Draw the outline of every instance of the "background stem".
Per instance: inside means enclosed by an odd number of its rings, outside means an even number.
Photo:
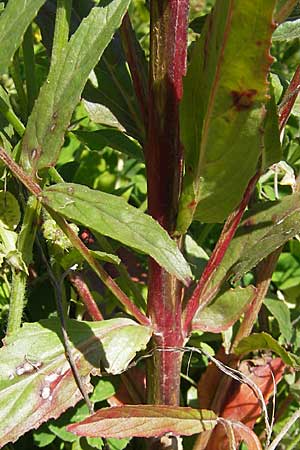
[[[40,209],[40,205],[38,201],[35,197],[31,196],[26,206],[24,218],[21,230],[17,244],[17,248],[21,255],[26,267],[32,260],[32,250],[37,228],[37,218],[39,215]],[[10,302],[7,331],[7,335],[17,332],[21,325],[23,312],[25,295],[26,291],[27,276],[26,272],[14,270],[13,272],[11,289]]]

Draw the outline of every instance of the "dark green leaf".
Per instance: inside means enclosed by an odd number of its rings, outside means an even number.
[[[115,437],[119,438],[136,436],[139,437],[157,437],[169,433],[176,435],[190,435],[213,429],[217,422],[217,417],[212,411],[170,406],[146,405],[129,405],[127,406],[105,408],[98,411],[93,415],[79,423],[68,426],[68,430],[80,436],[103,437]]]
[[[74,379],[69,364],[66,358],[58,319],[53,319],[29,324],[24,324],[22,329],[14,335],[6,338],[5,345],[0,351],[0,446],[17,438],[31,428],[35,428],[48,419],[57,417],[64,411],[75,404],[82,398]],[[139,325],[128,319],[114,319],[100,322],[86,322],[68,321],[67,326],[72,345],[74,358],[86,389],[90,392],[89,375],[93,368],[99,369],[100,360],[105,369],[111,373],[119,373],[123,371],[138,351],[144,349],[151,335],[151,329]]]
[[[271,350],[279,356],[280,356],[284,363],[288,365],[293,367],[298,370],[300,369],[300,357],[289,352],[288,352],[281,346],[278,343],[270,334],[264,333],[255,333],[241,340],[238,345],[235,349],[235,352],[240,355],[249,353],[254,351],[261,350]]]
[[[116,29],[120,24],[130,0],[112,0],[104,7],[96,7],[92,9],[88,17],[83,20],[76,32],[72,36],[60,61],[53,61],[48,78],[42,89],[29,119],[23,142],[22,162],[26,171],[35,172],[40,169],[54,165],[58,158],[64,135],[71,118],[71,114],[79,101],[81,93],[92,69],[97,63],[104,50],[110,41]]]
[[[226,330],[236,322],[245,311],[250,304],[255,294],[255,289],[253,286],[249,286],[243,289],[239,287],[235,289],[229,289],[224,292],[219,294],[212,303],[196,314],[193,320],[192,326],[193,330],[199,330],[209,332],[219,333]]]
[[[128,138],[125,134],[115,129],[107,129],[109,128],[90,132],[84,131],[75,131],[74,133],[79,140],[91,150],[99,151],[106,147],[110,147],[131,157],[137,160],[143,161],[144,159],[141,147],[135,143],[132,139]]]
[[[208,16],[209,15],[203,15],[193,19],[189,24],[189,28],[190,28],[196,33],[201,34],[202,31],[206,20]]]
[[[63,183],[46,188],[43,192],[43,203],[65,217],[88,228],[106,236],[110,237],[151,256],[165,269],[176,276],[186,284],[191,276],[189,267],[175,243],[166,232],[153,218],[127,203],[123,198],[102,192],[92,190],[85,186],[69,183]]]
[[[272,29],[272,16],[275,0],[240,0],[233,2],[227,0],[216,3],[211,15],[207,20],[200,38],[193,50],[192,58],[184,84],[184,93],[181,105],[181,135],[186,157],[186,169],[177,225],[178,231],[182,233],[186,230],[193,219],[209,222],[222,222],[240,202],[247,184],[256,171],[259,157],[261,153],[262,139],[261,129],[264,116],[264,105],[268,91],[267,74],[272,60],[269,55]]]
[[[245,273],[253,268],[263,259],[294,237],[300,232],[300,212],[299,193],[284,197],[282,201],[276,202],[270,202],[260,205],[255,213],[245,219],[242,225],[238,230],[237,237],[235,240],[235,246],[240,245],[241,250],[238,261],[233,266],[230,271],[234,276],[234,281],[238,281]]]
[[[0,42],[2,43],[0,47],[0,73],[3,73],[7,69],[16,50],[21,44],[23,35],[45,1],[46,0],[9,0],[3,13],[1,13],[0,20]]]
[[[142,143],[145,137],[145,132],[141,114],[137,102],[127,64],[118,33],[104,53],[99,63],[95,68],[96,84],[91,80],[88,81],[83,93],[83,97],[90,102],[97,104],[105,105],[113,114],[128,133]]]
[[[218,266],[211,283],[208,289],[215,289],[216,285],[220,285],[231,276],[234,275],[233,282],[237,282],[245,273],[254,267],[263,259],[300,232],[300,194],[296,193],[285,197],[281,201],[260,203],[248,213],[238,229],[234,238],[231,242],[223,259],[222,264]]]

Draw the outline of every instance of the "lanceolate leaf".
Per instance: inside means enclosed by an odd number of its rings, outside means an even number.
[[[286,364],[291,366],[299,370],[300,368],[300,357],[291,353],[287,351],[270,335],[264,332],[262,333],[255,333],[241,340],[237,347],[235,348],[235,352],[240,355],[249,353],[254,351],[266,349],[272,351],[281,357],[282,361]]]
[[[244,247],[237,262],[230,270],[234,275],[234,281],[238,280],[248,271],[255,266],[260,261],[298,234],[300,231],[300,213],[299,192],[292,195],[285,197],[281,202],[262,204],[256,214],[252,215],[242,223],[245,225],[238,230],[236,245],[240,241]],[[248,237],[248,242],[245,241]]]
[[[250,270],[257,265],[260,261],[300,232],[300,193],[296,193],[288,196],[277,202],[265,202],[258,205],[250,211],[240,226],[226,253],[222,263],[217,270],[211,284],[210,289],[230,276],[234,275],[233,281],[237,281],[242,277],[244,273]]]
[[[249,286],[243,289],[239,287],[235,289],[230,289],[218,295],[215,300],[202,310],[198,312],[193,320],[192,325],[193,330],[199,330],[218,333],[226,330],[236,322],[245,311],[250,304],[255,293],[255,289],[253,286]]]
[[[129,405],[127,406],[105,408],[98,411],[92,416],[79,423],[69,425],[67,430],[81,436],[102,437],[112,437],[121,438],[134,436],[139,437],[157,437],[169,433],[176,435],[183,435],[187,436],[207,430],[213,429],[217,422],[217,417],[212,411],[170,406],[146,405]]]
[[[119,151],[137,160],[144,161],[144,159],[141,147],[119,130],[108,128],[90,132],[84,131],[75,131],[74,133],[79,140],[89,147],[89,149],[94,150],[100,151],[107,146]]]
[[[261,130],[264,116],[264,104],[267,100],[268,87],[267,78],[268,69],[272,60],[269,55],[269,50],[272,31],[272,15],[276,0],[226,0],[217,2],[212,14],[208,17],[205,27],[194,49],[191,62],[184,85],[184,93],[181,110],[181,135],[186,157],[186,170],[177,227],[180,232],[184,232],[193,219],[209,222],[221,222],[237,206],[250,179],[256,171],[263,138]]]
[[[69,364],[66,359],[58,319],[52,319],[25,325],[18,333],[6,339],[5,346],[0,349],[0,446],[17,438],[31,428],[36,428],[42,423],[50,418],[56,418],[69,407],[74,405],[82,398],[74,379]],[[92,390],[89,381],[89,375],[93,367],[99,369],[100,365],[113,374],[123,372],[137,352],[145,347],[151,335],[151,329],[139,325],[128,319],[113,319],[100,322],[87,322],[67,321],[68,334],[72,343],[74,359],[87,390]]]
[[[2,44],[0,47],[0,73],[3,73],[7,68],[10,63],[13,56],[18,47],[21,45],[23,35],[30,24],[45,1],[46,0],[9,0],[4,11],[0,17],[0,41]]]
[[[104,50],[110,41],[115,31],[119,26],[129,4],[131,0],[112,0],[104,7],[94,7],[87,18],[83,20],[75,33],[71,38],[60,61],[56,61],[52,64],[48,78],[41,90],[40,94],[29,119],[23,142],[23,151],[22,160],[24,168],[28,171],[35,172],[40,169],[54,165],[58,157],[64,134],[68,125],[73,111],[79,100],[82,91],[91,71],[97,63]]]
[[[62,183],[48,188],[43,191],[43,203],[62,215],[71,220],[99,233],[110,237],[151,256],[163,267],[185,283],[190,279],[191,273],[188,265],[175,243],[163,228],[153,219],[136,208],[127,204],[123,198],[98,191],[94,191],[85,186],[69,183]]]

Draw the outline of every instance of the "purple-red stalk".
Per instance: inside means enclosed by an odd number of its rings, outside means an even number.
[[[72,272],[69,276],[69,278],[83,302],[90,317],[95,321],[102,321],[103,319],[102,313],[100,311],[97,304],[94,299],[86,283],[83,279],[81,274],[77,272]]]
[[[207,305],[208,301],[202,303],[202,300],[205,296],[205,292],[217,268],[221,263],[233,237],[241,220],[260,175],[259,171],[251,179],[247,187],[241,202],[234,212],[229,216],[225,223],[218,241],[211,256],[193,293],[187,303],[184,314],[185,317],[184,322],[184,330],[187,335],[190,332],[192,320],[199,308]],[[212,297],[208,297],[210,301]]]
[[[188,12],[189,0],[151,0],[150,5],[150,53],[148,126],[146,148],[146,161],[148,184],[148,212],[172,235],[175,229],[182,174],[183,149],[180,143],[179,128],[179,102],[182,96],[182,79],[186,70]],[[153,346],[166,347],[179,347],[183,345],[184,338],[182,334],[181,310],[183,289],[181,284],[154,261],[150,258],[149,267],[148,300],[148,314],[154,328]],[[153,365],[148,371],[148,403],[175,405],[179,404],[180,384],[181,352],[154,352]]]
[[[123,19],[120,29],[120,33],[123,47],[126,57],[127,62],[129,67],[136,96],[140,109],[145,127],[147,129],[148,117],[148,111],[147,107],[148,103],[148,94],[147,90],[148,86],[148,81],[146,61],[144,65],[142,50],[139,46],[135,33],[132,28],[130,18],[127,12]]]
[[[290,116],[293,107],[300,91],[300,66],[298,66],[292,79],[278,108],[279,122],[279,128],[281,133],[285,126]]]

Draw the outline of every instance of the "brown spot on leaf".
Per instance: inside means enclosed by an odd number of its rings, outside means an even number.
[[[188,204],[188,208],[193,209],[197,206],[197,204],[196,200],[194,200]]]
[[[235,108],[239,111],[246,110],[250,108],[253,104],[255,95],[257,94],[257,90],[253,89],[247,89],[249,90],[237,91],[231,91],[231,95],[233,100],[233,104]]]

